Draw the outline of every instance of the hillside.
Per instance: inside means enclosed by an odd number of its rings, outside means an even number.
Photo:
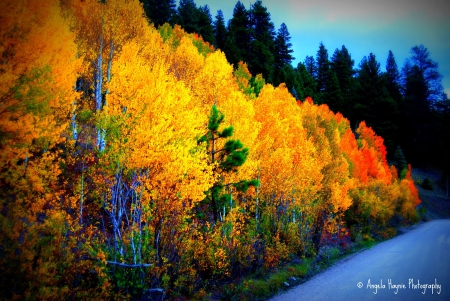
[[[165,24],[157,28],[145,17],[142,5],[136,0],[83,1],[73,0],[22,0],[19,6],[11,0],[0,3],[2,65],[0,75],[0,202],[0,298],[37,300],[68,299],[139,299],[153,292],[172,298],[200,299],[247,275],[271,271],[293,259],[315,257],[323,245],[331,241],[345,249],[352,240],[391,237],[395,232],[393,226],[410,224],[419,220],[416,208],[421,202],[407,162],[399,159],[395,165],[388,164],[385,140],[363,121],[353,127],[348,119],[325,104],[317,104],[310,96],[297,100],[284,83],[276,86],[266,82],[261,74],[251,74],[246,63],[230,64],[222,51],[215,48],[196,33],[187,33],[181,26]]]
[[[443,187],[442,182],[442,172],[437,170],[427,170],[419,169],[415,168],[412,173],[412,176],[415,182],[421,184],[426,179],[430,180],[432,190],[425,189],[419,185],[418,186],[419,195],[423,203],[419,206],[426,208],[426,212],[424,214],[424,220],[440,219],[444,218],[446,219],[450,218],[450,198],[446,196],[446,191]]]

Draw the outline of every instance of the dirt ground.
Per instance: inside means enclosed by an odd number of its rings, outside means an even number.
[[[450,198],[446,196],[446,193],[444,189],[441,184],[442,175],[440,171],[430,169],[426,170],[415,168],[413,168],[412,172],[412,176],[415,181],[419,191],[419,196],[423,203],[418,206],[422,206],[426,208],[426,211],[423,220],[445,219],[450,219]],[[427,178],[430,182],[433,190],[425,190],[418,184],[423,182]]]

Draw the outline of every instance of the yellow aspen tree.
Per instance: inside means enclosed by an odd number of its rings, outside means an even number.
[[[306,127],[303,127],[302,120],[303,116],[295,100],[283,84],[277,88],[266,84],[255,101],[255,117],[261,124],[261,129],[257,138],[259,142],[256,153],[259,159],[259,166],[261,186],[258,192],[258,223],[264,224],[263,237],[267,250],[265,260],[269,266],[275,264],[291,251],[296,252],[302,252],[300,248],[301,244],[306,248],[308,230],[302,226],[311,215],[313,202],[318,198],[322,180],[321,167],[325,163],[313,155],[317,151],[311,139],[307,135]]]
[[[191,210],[196,203],[203,199],[204,193],[213,183],[211,167],[207,165],[206,152],[197,144],[197,140],[203,132],[202,107],[197,98],[191,96],[190,90],[170,72],[170,66],[164,61],[154,61],[154,64],[148,64],[147,53],[154,51],[151,45],[160,43],[160,37],[154,29],[148,29],[155,33],[148,35],[152,38],[142,47],[135,40],[125,44],[112,67],[113,76],[108,86],[109,92],[106,99],[108,104],[103,113],[103,117],[107,122],[108,141],[105,151],[105,155],[101,160],[104,164],[114,166],[113,174],[119,171],[132,176],[136,186],[131,188],[139,194],[138,202],[141,213],[137,231],[131,228],[117,229],[117,237],[141,236],[144,232],[152,237],[147,248],[151,247],[151,252],[141,253],[142,262],[152,263],[154,267],[152,271],[159,278],[169,270],[173,272],[179,263],[175,253],[180,253],[186,244],[185,236],[189,237],[189,228],[184,220],[191,218]],[[112,179],[105,202],[109,207],[108,212],[113,213],[115,204],[111,203],[113,187],[117,186],[117,180]],[[134,250],[130,240],[116,244],[124,245],[122,253],[125,254],[125,248]],[[126,262],[133,263],[133,258],[122,257]],[[146,224],[146,228],[139,228],[142,223]],[[169,273],[169,277],[175,276]]]
[[[77,37],[77,43],[79,47],[79,52],[84,59],[85,70],[77,82],[77,89],[81,89],[81,86],[88,86],[92,92],[92,95],[88,95],[88,106],[92,111],[97,113],[101,112],[105,104],[104,100],[107,93],[106,85],[111,79],[112,74],[111,69],[113,62],[115,56],[120,53],[123,44],[132,39],[143,35],[148,25],[147,21],[144,17],[144,12],[142,6],[138,0],[109,0],[104,3],[94,0],[79,1],[71,0],[64,0],[63,3],[66,8],[73,16],[73,27]],[[102,126],[101,121],[97,121],[95,125],[96,135],[95,139],[97,148],[102,151],[105,146],[105,130]],[[79,112],[79,105],[75,109],[75,114]]]
[[[66,283],[60,271],[69,264],[70,256],[63,251],[64,241],[63,236],[70,218],[61,201],[63,193],[61,182],[61,152],[60,145],[64,142],[69,124],[67,117],[70,113],[71,105],[77,96],[73,88],[76,79],[79,63],[76,58],[77,49],[68,21],[64,19],[58,1],[49,1],[43,2],[28,0],[26,1],[2,1],[0,5],[0,52],[3,58],[0,70],[0,150],[0,199],[3,205],[3,210],[0,219],[1,226],[0,243],[3,247],[4,255],[0,260],[1,272],[2,277],[0,291],[1,298],[26,298],[49,299],[61,297],[68,293]]]

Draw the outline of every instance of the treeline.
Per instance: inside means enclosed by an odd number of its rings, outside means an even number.
[[[307,56],[304,61],[293,67],[291,36],[284,22],[276,32],[267,9],[260,0],[249,6],[248,10],[240,0],[235,5],[232,17],[227,23],[224,19],[222,11],[218,11],[213,21],[208,5],[197,7],[194,0],[181,0],[177,8],[174,0],[158,0],[146,1],[142,0],[147,16],[157,27],[167,22],[172,25],[179,24],[189,33],[198,33],[203,39],[224,52],[228,60],[236,69],[240,61],[246,62],[249,70],[253,75],[262,74],[266,82],[276,86],[284,82],[292,95],[298,99],[312,97],[317,104],[327,104],[332,111],[341,113],[349,119],[353,129],[363,120],[384,138],[390,161],[403,154],[408,161],[424,168],[435,166],[443,170],[443,174],[448,185],[450,170],[450,160],[446,154],[450,152],[450,126],[449,121],[450,104],[441,84],[442,77],[438,70],[438,64],[430,58],[430,52],[423,45],[411,47],[411,57],[405,61],[403,67],[399,69],[393,53],[389,51],[385,72],[381,71],[380,64],[372,52],[355,66],[355,62],[345,44],[331,54],[321,42],[315,55]]]
[[[415,207],[420,201],[406,161],[398,160],[395,166],[388,164],[383,139],[362,121],[354,131],[348,119],[309,98],[299,102],[284,84],[274,87],[260,75],[252,76],[245,63],[230,64],[222,51],[217,50],[198,35],[185,32],[180,26],[161,25],[157,30],[144,15],[144,9],[138,0],[79,1],[71,0],[57,1],[13,0],[0,3],[2,59],[0,78],[0,200],[0,295],[2,299],[56,300],[67,299],[136,299],[151,293],[162,293],[169,298],[206,296],[208,290],[258,270],[269,270],[297,257],[314,256],[324,244],[334,242],[346,247],[351,240],[361,236],[389,237],[393,226],[418,220]]]

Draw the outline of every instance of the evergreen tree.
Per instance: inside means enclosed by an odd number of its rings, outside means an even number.
[[[214,29],[209,7],[208,5],[204,5],[204,6],[198,8],[198,31],[197,33],[202,36],[203,40],[210,43],[211,45],[215,45],[216,43],[214,32]]]
[[[438,64],[431,59],[427,48],[422,45],[418,46],[414,46],[411,50],[411,58],[405,62],[402,72],[402,83],[403,95],[401,129],[401,141],[403,148],[405,154],[412,163],[426,166],[429,164],[435,164],[445,169],[445,162],[448,162],[448,154],[443,155],[442,150],[448,149],[448,131],[445,130],[445,120],[442,118],[445,114],[443,99],[447,98],[443,91],[441,83],[442,77],[438,70]]]
[[[427,91],[426,95],[428,101],[434,102],[442,99],[443,92],[443,88],[441,84],[442,76],[438,70],[438,63],[434,61],[430,58],[430,54],[427,48],[422,45],[412,47],[411,52],[411,60],[412,64],[418,66],[418,70],[422,75],[427,87]]]
[[[353,68],[354,64],[354,60],[352,60],[351,56],[348,51],[344,44],[341,49],[342,50],[336,49],[331,59],[331,69],[335,72],[341,88],[343,95],[348,95],[350,90],[352,89],[352,79],[355,72]]]
[[[154,25],[156,27],[164,24],[170,21],[172,17],[175,13],[175,9],[176,5],[175,0],[139,0],[143,3],[143,7],[147,17]]]
[[[394,157],[394,165],[396,168],[400,179],[401,179],[405,178],[408,168],[408,164],[404,155],[403,151],[400,146],[398,146],[395,152]]]
[[[274,84],[278,85],[285,82],[287,88],[296,99],[303,99],[304,97],[303,93],[304,87],[302,79],[300,73],[289,64],[285,64],[277,73]]]
[[[278,31],[275,41],[275,59],[276,69],[280,69],[287,64],[291,64],[292,60],[295,59],[291,54],[293,52],[292,48],[292,44],[290,42],[291,38],[287,26],[283,22]]]
[[[353,114],[353,104],[355,89],[355,81],[354,77],[355,72],[353,68],[354,64],[354,59],[353,61],[347,49],[344,44],[341,49],[336,49],[331,59],[331,68],[336,75],[339,85],[341,91],[342,99],[339,103],[335,103],[336,107],[335,109],[343,114],[349,118],[351,118]]]
[[[224,50],[224,48],[227,36],[228,35],[224,19],[222,10],[218,10],[216,17],[215,16],[216,20],[214,22],[214,33],[216,42],[215,47],[219,49]]]
[[[270,14],[267,10],[267,8],[262,5],[262,1],[258,0],[252,6],[250,10],[251,38],[251,46],[250,57],[248,61],[249,65],[249,69],[252,74],[257,74],[261,73],[266,80],[271,83],[273,82],[275,57],[274,54],[275,50],[275,40],[274,42],[275,30],[270,18]]]
[[[365,120],[368,126],[372,127],[376,133],[384,138],[388,154],[392,155],[397,144],[396,140],[397,134],[397,127],[395,123],[395,118],[397,110],[397,106],[388,93],[386,86],[385,78],[380,70],[380,63],[376,61],[376,56],[371,53],[368,57],[364,57],[361,62],[358,78],[357,97],[355,107],[355,116],[354,121],[356,125],[361,121]]]
[[[302,94],[303,94],[303,98],[310,97],[314,100],[316,99],[316,90],[317,84],[305,65],[301,63],[299,63],[297,67],[297,74],[298,72],[300,78],[303,85]]]
[[[273,83],[275,67],[274,69],[274,57],[273,53],[268,45],[261,41],[257,40],[253,40],[251,43],[251,51],[249,59],[248,58],[249,69],[252,74],[261,74],[265,78],[268,83]]]
[[[238,64],[240,61],[244,61],[243,58],[243,54],[241,50],[237,47],[235,38],[233,34],[229,32],[229,33],[225,41],[225,43],[223,51],[225,53],[227,60],[230,64],[233,64],[235,68],[238,68]]]
[[[428,161],[428,152],[429,136],[432,133],[430,124],[431,122],[431,104],[428,100],[428,87],[423,73],[418,65],[411,65],[411,61],[407,60],[402,70],[404,81],[403,89],[404,93],[404,99],[401,108],[402,119],[400,131],[401,143],[404,147],[404,150],[409,159],[415,163],[423,163]]]
[[[228,173],[237,172],[239,167],[243,165],[248,155],[248,151],[239,140],[235,140],[229,139],[233,134],[234,130],[232,126],[219,130],[225,119],[224,114],[219,111],[216,105],[213,105],[210,114],[208,124],[208,130],[206,134],[200,138],[199,143],[206,142],[209,156],[210,163],[216,166],[213,171],[217,180],[209,191],[206,192],[206,196],[204,203],[210,204],[215,222],[222,220],[225,216],[226,208],[231,209],[232,203],[231,190],[228,188],[228,193],[224,192],[224,187],[233,188],[237,191],[244,192],[251,186],[257,186],[259,181],[253,180],[243,180],[236,183],[224,183],[224,175]],[[218,149],[217,140],[228,139],[223,147]]]
[[[249,53],[250,47],[250,24],[249,15],[244,5],[238,0],[234,8],[233,15],[232,19],[228,22],[228,36],[225,43],[224,50],[229,61],[231,63],[236,67],[239,61],[243,61],[248,62]]]
[[[343,104],[343,98],[337,75],[336,74],[332,69],[328,69],[327,79],[326,86],[324,93],[323,100],[329,106],[332,111],[337,112],[343,107],[342,102]]]
[[[317,78],[317,66],[315,60],[313,56],[306,56],[305,60],[303,64],[310,75],[315,81]]]
[[[208,5],[202,6],[197,8],[196,3],[192,0],[181,0],[176,13],[175,15],[174,13],[171,23],[175,24],[179,24],[186,32],[191,33],[196,33],[202,37],[204,41],[208,42],[212,45],[216,44],[215,43],[214,28],[213,29],[212,19]]]
[[[318,92],[323,92],[325,91],[327,79],[328,71],[330,64],[328,56],[328,52],[322,42],[321,42],[319,46],[319,50],[318,50],[316,58],[317,68],[317,84]]]
[[[275,29],[274,25],[271,20],[270,15],[266,7],[263,6],[261,0],[257,0],[252,6],[250,10],[250,22],[252,30],[251,32],[252,36],[252,40],[258,40],[262,42],[272,44],[269,46],[274,46]]]
[[[386,81],[386,86],[391,97],[393,99],[399,104],[402,98],[399,81],[400,81],[400,74],[393,54],[391,50],[389,50],[388,57],[386,63],[386,71],[385,75]]]
[[[199,32],[199,26],[198,28],[199,20],[199,12],[194,0],[180,0],[180,2],[176,13],[173,17],[172,23],[180,25],[186,32],[190,33]]]

